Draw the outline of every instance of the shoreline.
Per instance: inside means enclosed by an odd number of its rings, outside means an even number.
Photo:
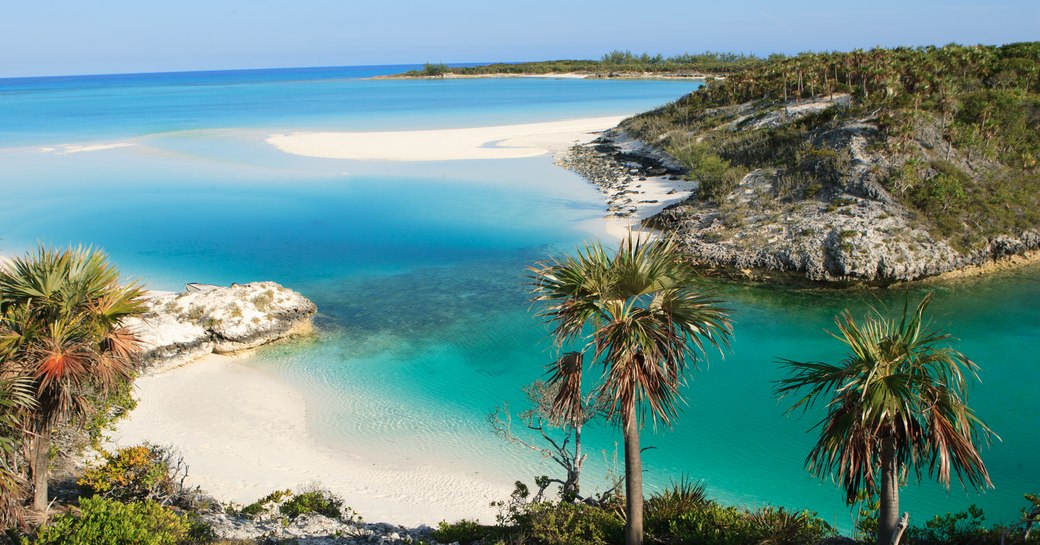
[[[461,74],[448,72],[442,75],[412,75],[398,74],[382,76],[375,76],[369,79],[381,80],[386,79],[422,80],[455,79],[486,79],[519,78],[577,79],[613,79],[636,80],[682,80],[705,81],[710,78],[715,79],[722,77],[703,74],[636,72],[613,72],[593,73],[571,72],[556,72],[524,74],[503,72],[499,73],[477,74]]]
[[[307,397],[287,383],[248,366],[249,353],[231,356],[212,354],[176,368],[141,376],[135,382],[135,395],[139,406],[117,425],[108,442],[121,447],[147,442],[163,445],[172,444],[190,467],[186,482],[223,501],[246,505],[276,490],[289,488],[296,491],[315,483],[343,497],[345,503],[370,521],[383,521],[410,526],[433,525],[442,520],[477,519],[490,523],[495,517],[489,502],[507,498],[512,485],[494,483],[469,473],[451,472],[432,466],[399,467],[321,445],[307,429]]]

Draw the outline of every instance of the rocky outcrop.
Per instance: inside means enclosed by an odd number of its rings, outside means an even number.
[[[626,135],[618,129],[611,129],[588,145],[577,145],[556,158],[556,164],[579,174],[597,186],[607,201],[607,210],[610,215],[623,218],[637,215],[643,204],[656,204],[656,200],[650,201],[643,198],[638,183],[650,179],[677,181],[686,173],[685,169],[666,154]],[[675,193],[682,191],[676,188]]]
[[[410,528],[384,523],[369,523],[332,518],[317,514],[302,515],[291,521],[283,517],[276,517],[256,519],[228,514],[221,511],[202,514],[203,520],[211,526],[215,534],[225,540],[256,540],[260,542],[304,542],[315,545],[340,545],[369,544],[390,545],[424,543],[435,544],[430,535],[431,529],[427,527]]]
[[[720,203],[710,203],[692,196],[644,220],[643,225],[673,233],[693,262],[735,277],[771,280],[881,285],[918,280],[967,269],[989,269],[1006,257],[1024,255],[1040,248],[1040,232],[1032,230],[1000,236],[964,247],[934,234],[924,220],[898,202],[886,189],[886,178],[903,166],[907,158],[884,153],[878,144],[883,138],[874,119],[860,119],[809,131],[805,137],[809,175],[792,176],[780,168],[759,168],[750,171]],[[684,169],[662,150],[631,138],[619,127],[557,162],[596,183],[608,200],[608,215],[627,216],[636,211],[630,186],[634,177],[661,175],[678,176]],[[724,133],[783,125],[846,103],[848,97],[836,96],[830,99],[765,109],[749,104],[728,108],[723,125],[710,129]],[[927,126],[918,132],[923,140],[911,142],[925,155],[946,148],[939,140],[927,142]],[[972,165],[961,162],[958,167],[970,172]]]
[[[227,287],[193,284],[191,290],[180,293],[155,293],[148,299],[146,313],[125,322],[138,336],[144,348],[141,357],[142,368],[164,368],[183,364],[210,353],[231,353],[256,347],[274,340],[302,332],[309,328],[316,308],[313,303],[300,294],[272,282],[258,282]]]

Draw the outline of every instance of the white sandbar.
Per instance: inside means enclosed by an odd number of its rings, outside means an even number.
[[[612,116],[537,123],[450,129],[414,131],[354,132],[304,132],[272,135],[265,140],[283,152],[302,156],[337,159],[396,161],[430,161],[521,158],[537,156],[564,150],[575,144],[588,142],[595,138],[596,133],[616,126],[626,116]]]
[[[246,360],[213,354],[188,365],[135,380],[139,405],[118,427],[111,440],[117,446],[128,446],[145,442],[173,446],[180,451],[189,467],[188,484],[197,485],[220,500],[248,504],[278,489],[298,489],[314,482],[342,496],[347,504],[369,521],[385,521],[403,525],[434,524],[440,521],[479,518],[491,522],[495,518],[488,502],[508,497],[510,486],[487,482],[474,475],[421,466],[397,467],[318,444],[307,431],[305,398],[297,390],[242,363]]]

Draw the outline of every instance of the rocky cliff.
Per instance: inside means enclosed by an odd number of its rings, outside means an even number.
[[[1010,256],[1027,254],[1040,247],[1040,230],[1014,228],[998,235],[969,240],[940,231],[916,210],[892,193],[910,166],[921,171],[916,175],[930,181],[952,171],[965,178],[985,176],[990,165],[977,158],[972,161],[951,152],[929,124],[922,121],[898,152],[893,152],[876,116],[840,118],[829,111],[847,109],[848,96],[836,96],[824,100],[769,104],[749,103],[711,110],[710,117],[721,122],[685,136],[696,146],[705,138],[748,139],[747,134],[759,131],[769,134],[796,134],[796,142],[761,142],[760,155],[788,153],[782,147],[796,147],[797,159],[782,165],[741,169],[733,184],[712,200],[694,190],[692,195],[643,220],[643,225],[673,233],[693,262],[734,276],[781,280],[880,285],[917,280],[963,269],[988,267]],[[664,146],[643,142],[643,146],[633,146],[628,122],[582,149],[573,150],[560,164],[578,172],[608,192],[611,215],[635,211],[615,202],[619,196],[633,198],[632,176],[684,175]],[[697,182],[699,173],[686,171],[685,176]],[[826,115],[827,122],[816,121]]]
[[[142,364],[145,369],[164,368],[183,364],[210,353],[230,353],[253,348],[280,338],[304,332],[310,327],[316,306],[302,295],[272,282],[258,282],[227,287],[203,285],[192,285],[192,290],[181,293],[157,293],[148,299],[148,309],[142,316],[127,321],[127,325],[138,335],[143,345]]]

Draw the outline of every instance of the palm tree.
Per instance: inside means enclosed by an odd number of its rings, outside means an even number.
[[[27,412],[35,408],[35,401],[27,378],[17,373],[0,375],[0,528],[11,528],[24,526],[25,520],[23,502],[25,481],[17,468],[18,453],[22,435],[21,417]]]
[[[680,260],[676,244],[670,240],[649,241],[630,234],[611,257],[599,243],[588,244],[575,255],[538,264],[530,269],[534,286],[533,300],[548,305],[541,313],[553,327],[555,344],[560,349],[576,341],[583,342],[582,353],[592,350],[591,362],[602,364],[602,377],[592,394],[606,403],[609,417],[620,416],[624,439],[626,492],[626,545],[642,544],[642,475],[638,412],[649,408],[654,418],[669,423],[676,414],[687,365],[696,365],[699,352],[703,356],[705,343],[718,348],[728,344],[731,328],[726,311],[715,300],[695,288],[695,273]],[[566,420],[580,409],[582,358],[563,359],[572,364],[554,364],[549,383],[561,385],[552,410]]]
[[[131,377],[133,357],[137,348],[137,338],[120,324],[123,319],[141,311],[142,290],[134,284],[119,284],[119,274],[101,251],[80,247],[58,251],[41,246],[36,251],[0,267],[0,363],[5,373],[20,374],[29,381],[36,407],[28,413],[26,436],[29,446],[35,509],[44,512],[48,504],[47,483],[52,429],[71,417],[89,412],[93,398]]]
[[[906,301],[900,321],[887,319],[877,310],[860,326],[847,310],[834,319],[841,335],[831,334],[850,349],[846,359],[838,364],[781,360],[790,367],[790,377],[778,381],[777,392],[782,397],[795,392],[807,391],[789,410],[808,407],[825,398],[827,413],[818,425],[821,435],[806,460],[807,468],[818,477],[834,475],[844,489],[847,503],[853,504],[862,493],[872,497],[880,491],[878,544],[891,545],[898,537],[897,528],[899,516],[898,491],[900,477],[912,469],[919,482],[926,463],[930,474],[949,487],[951,469],[962,482],[979,489],[992,484],[975,445],[995,435],[966,404],[967,376],[977,376],[978,365],[948,345],[951,336],[939,331],[923,331],[923,316],[932,294],[927,294],[911,315]]]

